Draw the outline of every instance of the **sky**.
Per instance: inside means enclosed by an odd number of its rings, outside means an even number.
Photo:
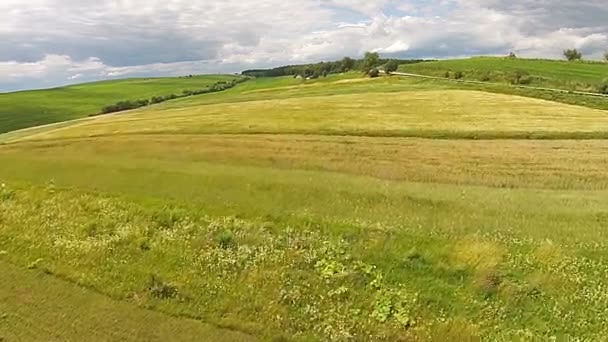
[[[344,56],[359,57],[366,51],[375,51],[386,57],[411,58],[450,58],[483,55],[505,55],[512,51],[523,57],[561,58],[564,48],[578,48],[588,59],[599,59],[608,48],[608,0],[228,0],[0,0],[0,92],[48,87],[115,78],[239,72],[245,69],[338,59]]]

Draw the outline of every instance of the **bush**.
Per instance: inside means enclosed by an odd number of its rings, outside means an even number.
[[[390,60],[385,66],[385,72],[390,75],[390,73],[397,71],[399,66],[398,62],[394,60]]]
[[[604,79],[597,87],[597,92],[603,94],[608,94],[608,79]]]
[[[491,78],[489,73],[485,73],[480,76],[479,80],[483,82],[488,82],[492,79]]]
[[[106,106],[102,108],[102,113],[107,114],[121,111],[130,110],[146,106],[150,104],[150,101],[146,99],[140,100],[133,100],[121,101],[115,104]]]
[[[463,79],[465,75],[464,74],[462,71],[458,71],[454,73],[454,79]]]
[[[185,213],[183,210],[167,208],[164,208],[153,215],[152,219],[156,223],[158,228],[163,229],[171,229],[177,224],[184,219]]]
[[[450,78],[451,77],[451,73],[448,71],[446,71],[444,75],[445,78]]]
[[[511,76],[509,80],[511,84],[516,85],[526,85],[531,83],[532,82],[532,78],[530,76],[526,71],[519,70],[514,72]]]
[[[233,233],[232,232],[228,230],[224,230],[218,234],[217,239],[218,245],[223,249],[228,249],[234,247],[236,244],[235,238]]]

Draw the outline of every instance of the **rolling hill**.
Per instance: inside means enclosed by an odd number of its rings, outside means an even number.
[[[265,340],[501,340],[557,338],[602,339],[608,332],[608,296],[604,286],[608,281],[608,161],[608,118],[607,111],[511,94],[519,90],[394,77],[370,79],[347,73],[307,82],[288,78],[256,79],[223,92],[184,98],[116,115],[93,117],[0,136],[0,164],[0,197],[0,262],[12,265],[11,272],[24,282],[41,272],[134,306],[153,310],[184,321],[189,330],[193,319]],[[83,300],[66,287],[55,295],[69,303]],[[156,325],[158,321],[141,319],[140,326]],[[17,310],[19,303],[9,303],[3,311]],[[46,329],[38,336],[52,336]]]
[[[230,81],[236,76],[220,75],[207,75],[190,77],[131,79],[90,83],[52,89],[6,93],[0,94],[0,133],[47,124],[80,118],[99,113],[103,107],[120,101],[129,100],[150,99],[155,96],[164,96],[172,94],[181,95],[184,90],[196,90],[210,86],[219,81]]]
[[[525,84],[536,86],[569,90],[596,91],[598,85],[608,78],[608,63],[594,62],[572,62],[552,60],[490,57],[476,57],[474,58],[425,62],[400,66],[400,71],[440,77],[448,76],[453,78],[457,72],[462,73],[463,79],[492,82],[513,83],[521,83],[523,77]],[[520,78],[517,82],[514,77],[519,72]]]

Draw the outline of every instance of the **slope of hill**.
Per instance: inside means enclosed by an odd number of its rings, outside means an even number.
[[[222,93],[186,98],[114,116],[101,116],[7,136],[0,150],[0,176],[0,258],[23,269],[29,265],[114,298],[137,300],[138,304],[175,316],[190,317],[275,340],[531,340],[552,337],[559,339],[601,340],[608,332],[608,262],[608,165],[606,161],[608,120],[605,111],[516,96],[458,89],[448,82],[422,81],[397,78],[359,79],[342,74],[307,83],[285,78],[254,80]]]
[[[100,112],[104,106],[113,104],[119,101],[129,100],[150,99],[155,96],[164,96],[172,94],[181,95],[184,90],[196,90],[210,86],[219,81],[230,81],[237,76],[219,75],[206,75],[202,76],[171,78],[161,78],[131,79],[90,83],[58,88],[50,89],[0,94],[0,133],[30,127],[84,117]]]
[[[477,57],[468,59],[433,61],[400,66],[400,71],[440,77],[448,76],[454,78],[458,72],[462,73],[462,78],[471,80],[508,83],[527,84],[536,86],[570,90],[591,91],[596,91],[599,84],[608,77],[608,63],[592,62],[572,62],[552,60],[488,57]]]

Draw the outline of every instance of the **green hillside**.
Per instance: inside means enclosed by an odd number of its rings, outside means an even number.
[[[519,72],[521,76],[527,79],[524,83],[534,86],[583,91],[595,91],[597,87],[603,80],[608,78],[608,63],[592,62],[572,62],[552,60],[488,57],[476,57],[468,59],[434,61],[400,66],[400,71],[440,77],[449,76],[453,78],[457,72],[461,72],[464,79],[470,80],[496,82],[513,83],[515,74]]]
[[[211,85],[219,81],[229,81],[236,76],[218,75],[201,76],[174,78],[161,78],[131,79],[90,83],[52,89],[6,93],[0,94],[0,133],[46,124],[85,117],[91,114],[99,113],[104,106],[125,100],[149,99],[155,96],[164,96],[172,94],[180,95],[184,90],[197,90]]]
[[[602,340],[608,333],[608,176],[608,111],[498,92],[521,90],[396,77],[360,78],[354,73],[307,81],[284,78],[256,79],[220,93],[183,98],[117,115],[94,117],[0,136],[0,169],[0,263],[9,265],[16,283],[31,283],[35,271],[116,300],[176,318],[187,318],[214,325],[270,341],[411,341]],[[62,314],[64,308],[87,315],[82,295],[75,296],[66,286],[54,296],[71,306],[46,306],[47,315],[30,315],[28,326],[43,326],[52,311],[57,313],[59,329],[70,329],[73,316]],[[28,329],[9,313],[20,308],[19,302],[1,306],[0,337],[26,336]],[[165,333],[157,318],[146,319],[140,311],[120,327],[156,327],[161,340]],[[13,287],[0,281],[0,299],[10,297]],[[173,324],[190,334],[192,320]],[[585,101],[583,97],[564,94],[563,102]]]

